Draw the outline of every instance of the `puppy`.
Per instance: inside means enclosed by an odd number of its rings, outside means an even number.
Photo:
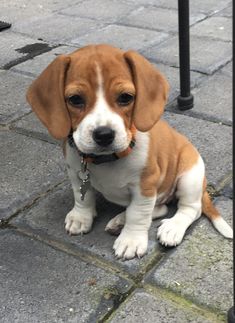
[[[75,203],[73,209],[66,215],[65,228],[69,234],[88,233],[91,229],[93,220],[96,215],[95,200],[95,191],[100,191],[107,200],[126,207],[126,211],[118,215],[108,223],[106,230],[114,231],[121,226],[124,226],[113,247],[117,258],[130,259],[136,256],[141,257],[147,252],[148,232],[152,220],[167,214],[167,204],[175,195],[178,200],[178,210],[172,218],[163,220],[156,236],[164,246],[175,246],[180,244],[188,227],[204,213],[222,235],[228,238],[233,238],[232,229],[222,218],[212,203],[206,189],[206,181],[203,161],[198,152],[186,138],[174,130],[165,122],[160,119],[167,100],[169,87],[165,77],[143,57],[134,51],[125,51],[106,45],[89,45],[68,55],[58,56],[31,85],[27,93],[27,99],[34,111],[53,137],[59,139],[64,139],[64,155],[74,194]]]

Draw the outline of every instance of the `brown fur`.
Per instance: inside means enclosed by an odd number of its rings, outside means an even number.
[[[142,174],[141,183],[142,194],[149,196],[154,196],[157,192],[158,194],[165,193],[166,195],[170,194],[171,188],[175,185],[177,178],[184,172],[188,170],[197,162],[199,155],[197,151],[187,139],[187,138],[177,132],[164,121],[160,120],[150,131],[150,135],[149,156],[147,165]]]

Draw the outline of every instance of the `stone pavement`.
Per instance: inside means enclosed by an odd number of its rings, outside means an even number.
[[[195,107],[191,111],[179,112],[175,101],[179,91],[177,16],[177,0],[73,0],[41,1],[1,0],[0,20],[12,22],[12,27],[0,33],[0,122],[1,150],[0,167],[1,171],[0,206],[0,323],[25,322],[33,323],[74,322],[146,322],[150,323],[175,322],[226,322],[226,311],[232,306],[232,243],[218,234],[206,218],[202,217],[189,230],[182,244],[176,248],[163,248],[156,240],[156,232],[159,222],[153,222],[150,232],[148,254],[143,258],[124,262],[116,260],[112,252],[112,246],[115,238],[103,231],[107,221],[120,211],[120,207],[111,204],[98,196],[98,215],[92,232],[87,235],[70,237],[64,231],[64,217],[73,205],[72,191],[66,174],[60,144],[51,138],[32,113],[25,99],[25,93],[29,84],[58,54],[70,52],[88,43],[108,42],[124,49],[135,49],[142,53],[166,75],[171,85],[171,91],[164,118],[174,127],[188,136],[201,153],[206,163],[210,191],[214,197],[216,205],[228,222],[232,223],[232,187],[231,180],[232,158],[232,133],[231,72],[232,68],[231,31],[231,0],[191,0],[191,45],[192,91],[195,96]],[[173,214],[175,208],[172,204],[169,216]]]

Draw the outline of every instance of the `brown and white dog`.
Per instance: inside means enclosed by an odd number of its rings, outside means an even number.
[[[198,152],[186,138],[174,130],[165,122],[160,120],[167,98],[169,86],[163,75],[148,62],[144,57],[133,51],[126,52],[108,45],[89,45],[70,54],[58,56],[31,85],[27,93],[27,98],[34,111],[53,137],[65,140],[64,151],[69,176],[73,187],[75,202],[74,208],[66,215],[65,226],[68,233],[75,234],[90,232],[95,214],[95,191],[100,191],[107,200],[126,207],[126,211],[118,215],[107,224],[106,230],[114,231],[122,224],[123,228],[114,245],[115,255],[120,258],[130,259],[136,256],[141,257],[147,252],[148,232],[152,220],[168,213],[166,203],[175,195],[178,199],[178,210],[172,218],[163,220],[156,236],[162,244],[168,246],[176,246],[181,242],[188,227],[204,213],[212,222],[217,230],[228,239],[233,237],[233,230],[222,218],[212,203],[206,189],[206,181],[203,161]]]

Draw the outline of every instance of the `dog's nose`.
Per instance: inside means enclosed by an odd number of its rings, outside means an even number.
[[[97,128],[93,131],[93,138],[95,142],[99,145],[103,147],[110,145],[113,141],[115,136],[115,131],[108,127],[105,126],[101,126]]]

